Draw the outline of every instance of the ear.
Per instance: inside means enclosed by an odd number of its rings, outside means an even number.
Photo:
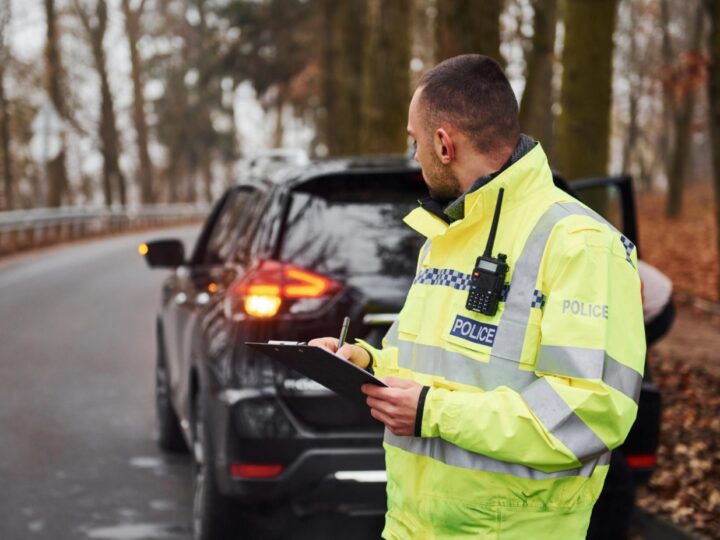
[[[442,128],[438,128],[435,133],[433,138],[434,150],[439,160],[445,165],[449,165],[455,158],[455,152],[454,141],[447,131]]]

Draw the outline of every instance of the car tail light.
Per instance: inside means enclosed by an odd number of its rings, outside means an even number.
[[[648,469],[655,468],[657,464],[657,454],[638,454],[636,455],[627,455],[626,460],[631,469]]]
[[[230,317],[270,318],[276,316],[287,303],[288,307],[303,300],[317,300],[306,305],[311,309],[316,309],[323,301],[336,293],[342,288],[341,284],[329,278],[289,264],[271,260],[262,260],[232,285],[226,301],[226,314]]]
[[[229,470],[231,477],[241,479],[252,479],[273,478],[279,476],[282,472],[284,468],[283,465],[277,464],[230,464]]]

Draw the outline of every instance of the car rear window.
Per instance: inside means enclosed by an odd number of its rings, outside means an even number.
[[[292,192],[291,203],[281,247],[281,258],[321,273],[341,278],[371,274],[404,278],[412,277],[415,273],[416,257],[425,239],[402,222],[402,218],[418,205],[418,199],[428,195],[419,173],[406,174],[381,174],[363,175],[357,174],[320,178],[307,182]]]

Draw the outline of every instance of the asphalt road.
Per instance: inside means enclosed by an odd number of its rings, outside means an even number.
[[[192,483],[190,461],[185,457],[169,459],[159,454],[154,441],[153,377],[154,351],[153,323],[163,272],[150,272],[135,249],[141,240],[171,235],[193,240],[197,227],[116,237],[52,248],[0,261],[0,494],[0,540],[45,539],[119,539],[190,538],[189,516]]]

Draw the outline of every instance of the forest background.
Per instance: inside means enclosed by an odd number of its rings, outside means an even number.
[[[541,141],[554,168],[567,180],[622,173],[632,175],[638,199],[641,256],[672,278],[679,310],[677,329],[649,358],[665,400],[659,472],[639,498],[641,506],[701,532],[718,533],[720,523],[720,298],[720,0],[0,0],[0,211],[67,206],[114,208],[180,202],[211,202],[246,172],[251,160],[268,148],[300,149],[312,157],[407,153],[406,116],[412,89],[422,73],[444,58],[467,52],[486,53],[502,62],[520,103],[522,130]]]

